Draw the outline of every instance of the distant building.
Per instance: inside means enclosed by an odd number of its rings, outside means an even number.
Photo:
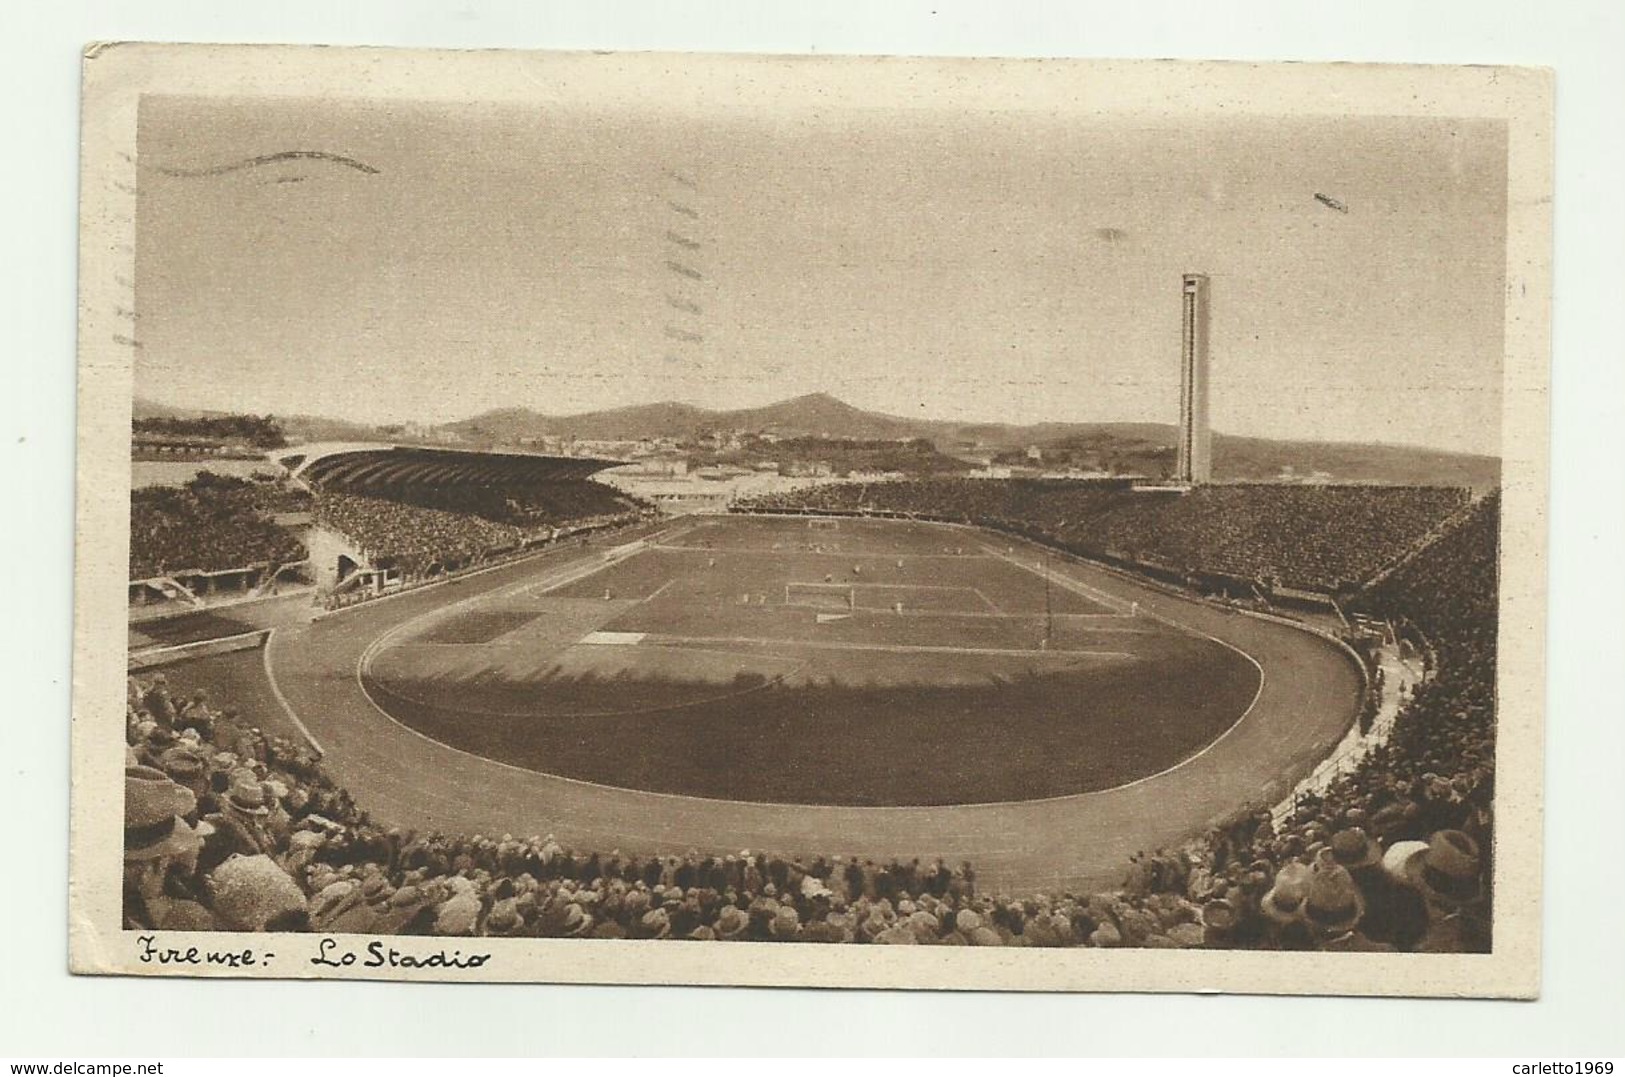
[[[1209,419],[1209,277],[1201,274],[1185,274],[1182,283],[1182,338],[1181,399],[1176,481],[1191,485],[1206,483],[1211,480],[1211,434]]]

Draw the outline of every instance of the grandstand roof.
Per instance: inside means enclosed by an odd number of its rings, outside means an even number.
[[[296,446],[276,457],[291,473],[313,487],[359,493],[419,487],[472,486],[495,487],[520,487],[553,481],[582,479],[622,461],[597,458],[490,452],[393,445]]]

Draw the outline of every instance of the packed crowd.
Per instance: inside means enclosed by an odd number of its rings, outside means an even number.
[[[217,712],[205,693],[172,690],[163,674],[129,681],[125,789],[125,917],[128,928],[316,931],[422,935],[727,940],[1005,946],[1198,947],[1380,951],[1476,952],[1488,949],[1493,777],[1497,498],[1492,496],[1365,598],[1372,614],[1410,620],[1438,652],[1438,671],[1405,702],[1388,743],[1318,797],[1302,800],[1279,820],[1264,806],[1247,810],[1185,848],[1136,856],[1121,887],[1104,893],[1001,896],[980,892],[971,866],[752,852],[649,856],[571,850],[548,836],[457,836],[417,832],[375,822],[329,778],[309,748],[254,727],[230,706]]]
[[[525,541],[526,531],[517,525],[494,521],[478,515],[424,507],[389,499],[325,492],[317,497],[313,514],[313,524],[334,530],[350,539],[374,566],[396,568],[409,575],[423,574],[437,567],[447,570],[468,565],[488,554],[518,548]]]
[[[1406,699],[1387,741],[1319,796],[1303,798],[1279,821],[1267,811],[1244,812],[1208,836],[1199,848],[1198,869],[1179,887],[1185,895],[1203,902],[1206,917],[1219,902],[1233,945],[1325,945],[1364,950],[1487,952],[1491,945],[1490,899],[1493,811],[1499,495],[1478,502],[1463,520],[1365,595],[1361,602],[1371,613],[1408,622],[1420,628],[1438,657],[1435,672]],[[1342,894],[1336,939],[1322,938],[1326,915],[1316,912],[1317,888]]]
[[[641,511],[637,503],[609,487],[593,482],[558,482],[521,491],[482,488],[446,489],[408,501],[322,491],[315,503],[313,521],[349,537],[378,567],[397,568],[409,575],[463,567],[553,533],[554,529],[600,525],[628,518]]]
[[[1087,554],[1150,565],[1185,574],[1215,574],[1299,588],[1333,591],[1368,581],[1404,552],[1418,544],[1467,503],[1468,492],[1460,488],[1407,486],[1248,484],[1202,486],[1181,494],[1132,490],[1126,482],[948,479],[863,484],[830,484],[781,493],[740,504],[741,510],[795,510],[845,513],[870,511],[903,512],[1015,531]]]
[[[284,564],[305,559],[307,553],[299,540],[269,519],[266,512],[283,510],[290,496],[276,485],[202,472],[182,487],[156,486],[131,491],[129,579],[138,580],[191,571],[215,572],[269,563]]]

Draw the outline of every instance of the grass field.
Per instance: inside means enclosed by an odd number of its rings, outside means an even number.
[[[1259,671],[1245,656],[1208,638],[1175,629],[1077,583],[1046,582],[1046,564],[1029,547],[1017,554],[990,535],[933,525],[883,521],[842,521],[837,529],[813,528],[803,519],[716,518],[550,590],[520,585],[407,622],[372,649],[363,667],[366,688],[388,713],[435,740],[516,766],[614,786],[733,800],[843,805],[928,805],[1033,799],[1109,788],[1165,769],[1202,749],[1244,713],[1259,687]]]

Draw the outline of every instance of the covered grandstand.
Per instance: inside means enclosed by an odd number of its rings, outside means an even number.
[[[590,478],[619,460],[411,446],[342,444],[297,447],[275,456],[293,481],[315,494],[311,530],[307,538],[318,594],[330,604],[355,601],[487,563],[572,536],[634,523],[651,511],[640,501]]]
[[[336,490],[365,495],[394,495],[457,486],[523,490],[542,484],[563,481],[583,481],[602,470],[624,462],[610,459],[476,451],[427,447],[367,444],[335,444],[315,446],[302,446],[273,456],[294,478],[315,490]]]

